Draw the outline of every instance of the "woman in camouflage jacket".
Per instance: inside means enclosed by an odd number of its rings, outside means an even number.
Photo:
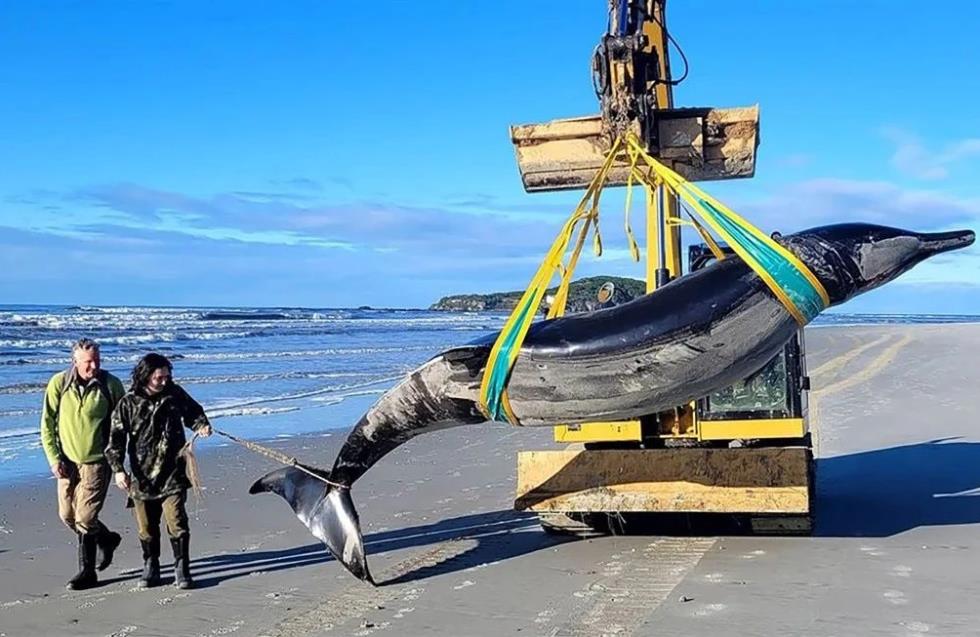
[[[108,446],[105,455],[115,474],[115,483],[132,498],[144,560],[144,568],[140,583],[144,587],[159,584],[160,518],[165,519],[175,558],[175,583],[180,588],[189,588],[193,585],[189,570],[189,529],[185,505],[187,489],[191,486],[186,473],[184,457],[179,454],[186,442],[184,426],[203,436],[211,435],[211,427],[202,407],[178,385],[172,382],[172,366],[168,358],[153,352],[143,357],[132,371],[132,386],[119,402],[113,413]],[[123,464],[128,453],[131,478]]]

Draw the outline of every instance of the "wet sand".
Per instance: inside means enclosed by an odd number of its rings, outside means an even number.
[[[190,497],[193,571],[200,588],[182,592],[169,585],[143,591],[135,590],[141,559],[133,521],[120,492],[112,490],[102,519],[125,538],[99,589],[73,593],[63,589],[76,564],[74,538],[57,520],[53,479],[0,487],[0,635],[365,635],[900,635],[974,635],[978,633],[980,497],[980,325],[823,328],[808,330],[807,340],[818,469],[816,534],[807,538],[732,536],[612,536],[579,541],[543,534],[532,516],[512,510],[517,450],[554,448],[550,430],[520,430],[497,425],[465,427],[418,438],[392,453],[361,480],[354,491],[378,588],[357,581],[332,560],[277,496],[247,496],[248,484],[276,465],[263,458],[232,446],[198,454],[207,491],[199,505]],[[336,434],[280,440],[271,446],[316,464],[328,466],[344,436]],[[164,582],[172,581],[170,553],[164,542]]]

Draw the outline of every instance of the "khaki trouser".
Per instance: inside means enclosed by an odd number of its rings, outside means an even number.
[[[68,469],[68,478],[57,480],[59,518],[72,530],[79,533],[100,532],[105,528],[97,518],[104,503],[108,488],[111,472],[107,463],[102,461],[94,463],[77,464],[65,462]]]
[[[161,515],[165,519],[168,533],[171,538],[176,538],[189,532],[188,520],[185,507],[186,497],[186,491],[182,491],[176,494],[160,499],[148,500],[133,500],[134,510],[140,541],[147,541],[160,536],[160,523]]]

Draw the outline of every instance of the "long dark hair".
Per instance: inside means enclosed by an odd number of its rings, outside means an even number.
[[[172,365],[168,358],[158,353],[149,353],[142,358],[136,365],[133,370],[131,376],[131,392],[143,392],[147,385],[151,376],[155,370],[165,368],[172,373]]]

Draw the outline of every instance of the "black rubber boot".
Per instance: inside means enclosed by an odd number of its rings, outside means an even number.
[[[141,588],[148,588],[160,585],[160,566],[159,562],[160,548],[160,537],[154,537],[147,541],[141,540],[141,544],[144,562],[144,568],[138,586]]]
[[[186,533],[176,538],[171,538],[171,542],[175,560],[174,568],[175,578],[175,584],[177,588],[184,589],[193,588],[194,583],[190,575],[189,564],[189,533]]]
[[[117,533],[111,531],[103,526],[98,536],[98,555],[99,561],[97,567],[97,571],[103,571],[111,564],[115,551],[121,543],[121,536]]]
[[[96,563],[97,543],[98,538],[96,533],[78,534],[79,543],[78,550],[79,571],[66,585],[68,590],[82,590],[94,587],[99,583],[95,567]]]

